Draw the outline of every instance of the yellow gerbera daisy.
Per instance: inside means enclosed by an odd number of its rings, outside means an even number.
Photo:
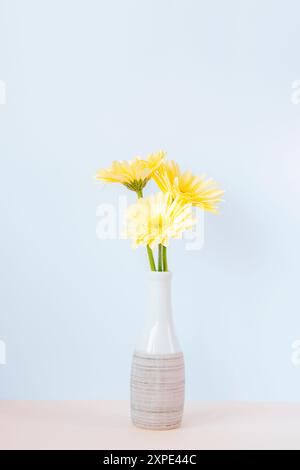
[[[165,157],[165,152],[161,151],[150,155],[145,159],[138,157],[132,160],[126,161],[114,161],[111,167],[107,169],[99,170],[96,175],[96,179],[106,182],[115,182],[123,184],[131,190],[138,192],[144,188],[151,177],[154,171],[158,169]]]
[[[186,203],[196,206],[208,211],[215,213],[218,211],[216,205],[223,199],[221,199],[225,191],[218,189],[216,182],[212,179],[207,179],[203,176],[194,176],[190,171],[181,172],[178,164],[173,161],[169,161],[164,163],[154,172],[152,176],[161,191],[171,193],[173,198],[179,198]]]
[[[136,203],[128,207],[127,214],[127,237],[133,239],[134,245],[146,245],[152,248],[159,244],[167,247],[170,238],[181,238],[183,232],[193,227],[197,220],[192,216],[191,205],[186,204],[178,198],[174,199],[169,193],[163,193],[161,192],[148,197],[139,199]]]

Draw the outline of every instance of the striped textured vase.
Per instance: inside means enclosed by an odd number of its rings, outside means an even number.
[[[184,359],[174,329],[172,317],[171,292],[171,272],[150,272],[150,291],[148,312],[142,337],[138,343],[133,356],[131,376],[131,415],[133,424],[140,428],[156,430],[168,430],[180,427],[183,412],[185,382],[184,365]]]

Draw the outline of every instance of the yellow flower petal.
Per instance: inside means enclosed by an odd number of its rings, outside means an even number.
[[[132,238],[134,245],[148,245],[152,248],[160,243],[167,247],[171,238],[181,238],[184,231],[192,228],[196,222],[196,218],[192,217],[191,209],[191,205],[185,204],[179,199],[174,200],[170,193],[160,193],[144,198],[139,199],[136,203],[128,207],[127,216],[127,234],[128,238]]]
[[[189,171],[181,172],[179,166],[173,161],[167,161],[169,162],[162,163],[153,174],[152,177],[162,192],[167,192],[172,195],[173,199],[178,198],[186,203],[214,213],[218,212],[217,205],[222,199],[224,192],[217,187],[217,183],[212,179],[206,179],[205,176],[198,176],[194,175]]]
[[[165,157],[165,152],[161,151],[150,155],[145,159],[138,157],[132,160],[126,161],[113,161],[111,168],[99,170],[96,175],[96,179],[106,182],[114,182],[124,184],[130,189],[137,191],[143,189],[143,188],[151,177],[154,171],[156,171],[162,163]]]

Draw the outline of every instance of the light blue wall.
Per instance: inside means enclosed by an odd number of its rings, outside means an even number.
[[[299,284],[300,194],[300,105],[292,104],[292,83],[300,77],[300,3],[296,0],[177,0],[43,0],[0,0],[0,79],[6,82],[6,105],[0,105],[0,210],[1,218],[0,307],[0,339],[6,342],[7,366],[0,365],[0,398],[17,399],[127,398],[131,353],[144,316],[148,268],[143,250],[132,252],[128,241],[99,241],[96,237],[96,207],[102,202],[116,202],[122,187],[98,185],[92,178],[96,168],[107,165],[114,159],[126,159],[163,148],[184,167],[215,177],[226,190],[226,201],[219,216],[208,215],[205,219],[205,243],[202,251],[186,251],[183,243],[173,242],[169,258],[174,275],[174,312],[178,332],[186,357],[188,398],[227,400],[299,400],[300,368],[291,362],[292,342],[300,338]]]

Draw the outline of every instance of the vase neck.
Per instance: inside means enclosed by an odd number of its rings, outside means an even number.
[[[169,354],[176,353],[181,351],[174,329],[172,315],[171,288],[171,282],[172,274],[168,272],[154,272],[150,274],[149,285],[149,296],[146,320],[143,333],[137,345],[137,350],[151,354]]]
[[[148,316],[148,321],[161,322],[172,321],[172,311],[171,288],[171,284],[172,274],[168,272],[155,272],[150,274],[149,285],[149,293]]]

